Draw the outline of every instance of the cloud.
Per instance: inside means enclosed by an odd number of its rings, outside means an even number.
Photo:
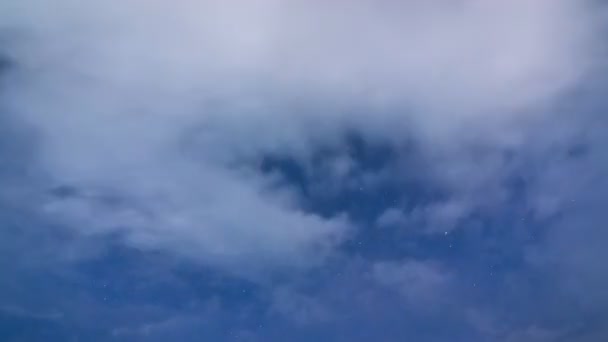
[[[327,146],[340,146],[343,135],[353,131],[367,138],[386,141],[398,148],[406,139],[414,139],[428,161],[437,161],[432,180],[471,197],[499,183],[503,162],[494,151],[523,144],[530,127],[547,117],[554,100],[579,84],[596,60],[594,19],[588,2],[564,0],[521,1],[370,1],[338,2],[269,0],[225,2],[213,0],[180,2],[131,0],[81,2],[66,0],[53,2],[13,0],[0,4],[2,37],[7,37],[4,52],[15,64],[7,74],[1,102],[10,116],[33,128],[37,135],[34,165],[49,189],[66,186],[77,190],[65,196],[48,195],[40,212],[86,236],[117,234],[128,244],[143,249],[166,251],[245,274],[275,267],[311,266],[326,257],[354,227],[346,216],[325,217],[306,209],[294,188],[261,171],[258,165],[267,154],[287,154],[307,164],[313,154]],[[480,148],[488,158],[472,158]]]
[[[451,275],[446,271],[431,263],[413,260],[402,262],[382,262],[374,265],[372,271],[372,275],[378,283],[393,289],[402,295],[410,305],[420,305],[424,306],[433,303],[441,302],[442,297],[449,286],[451,281]]]
[[[288,318],[301,326],[312,325],[331,322],[335,314],[320,301],[314,297],[308,296],[298,293],[286,288],[281,288],[274,291],[271,308],[271,312]]]

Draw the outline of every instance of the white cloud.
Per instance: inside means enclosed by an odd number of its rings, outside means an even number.
[[[124,232],[127,241],[139,247],[166,250],[243,270],[241,265],[305,265],[324,256],[344,233],[348,224],[341,218],[326,219],[302,210],[289,189],[271,187],[267,178],[248,167],[234,168],[235,163],[254,161],[265,153],[279,151],[303,158],[320,145],[336,143],[342,133],[352,128],[367,136],[394,141],[412,133],[429,155],[445,155],[476,144],[500,146],[519,142],[528,122],[539,118],[551,101],[575,85],[593,62],[593,18],[583,1],[558,0],[468,1],[359,1],[343,2],[258,0],[254,1],[185,0],[180,2],[159,0],[61,1],[11,0],[0,3],[0,29],[15,38],[9,41],[7,54],[18,63],[2,102],[15,114],[40,132],[39,165],[54,182],[83,188],[87,195],[54,201],[46,207],[47,212],[70,222],[82,233]],[[470,173],[444,175],[452,183],[461,185]],[[112,206],[103,199],[110,195],[122,200],[123,206]],[[467,160],[462,170],[473,170],[476,162]]]

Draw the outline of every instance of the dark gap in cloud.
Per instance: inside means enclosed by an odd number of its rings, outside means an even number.
[[[590,146],[587,145],[583,143],[577,143],[569,147],[566,153],[568,157],[577,159],[578,158],[583,158],[587,156],[589,154],[590,150]]]
[[[68,198],[79,197],[81,194],[81,190],[76,187],[68,185],[59,185],[55,187],[54,187],[49,190],[49,194],[54,197],[56,197],[59,199],[64,199]]]
[[[309,160],[303,160],[287,155],[268,154],[262,158],[260,169],[264,174],[279,173],[287,185],[295,187],[305,200],[304,207],[327,218],[340,213],[346,213],[356,221],[361,223],[370,224],[387,208],[398,203],[411,205],[432,200],[437,194],[432,184],[420,184],[411,174],[409,178],[407,172],[414,174],[420,170],[415,170],[418,165],[408,165],[412,170],[401,170],[399,163],[405,164],[409,158],[415,163],[415,152],[414,147],[405,145],[400,148],[383,141],[373,141],[353,132],[344,135],[340,143],[334,146],[317,148],[313,152]],[[345,157],[351,164],[347,171],[339,177],[331,174],[330,164]],[[328,180],[332,183],[326,187],[318,186]],[[400,177],[394,177],[397,172]]]
[[[85,189],[72,184],[58,184],[47,189],[45,194],[49,198],[56,201],[82,200],[89,201],[106,209],[117,209],[133,207],[135,202],[130,200],[127,196],[123,196],[118,192],[111,189],[97,189],[91,188]],[[146,208],[138,208],[143,212],[144,212]]]
[[[361,168],[362,171],[379,171],[393,164],[398,156],[394,146],[385,141],[372,141],[355,132],[346,133],[345,143],[348,153],[357,163]]]
[[[294,158],[291,158],[287,156],[278,156],[268,155],[263,157],[259,167],[262,173],[269,174],[277,171],[285,180],[289,185],[295,187],[299,193],[305,196],[309,196],[308,183],[308,176],[302,165]]]
[[[13,64],[13,62],[8,58],[10,57],[4,56],[0,51],[0,79],[2,79],[2,78],[6,72],[8,72],[11,67]]]
[[[71,332],[59,322],[42,318],[32,317],[11,313],[0,308],[0,335],[4,341],[66,341],[70,339]]]

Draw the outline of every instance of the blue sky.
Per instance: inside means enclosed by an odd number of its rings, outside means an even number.
[[[606,265],[608,183],[606,74],[605,5],[597,1],[566,0],[458,1],[335,1],[305,0],[72,1],[7,0],[0,6],[0,341],[243,341],[596,342],[608,339],[608,277]]]

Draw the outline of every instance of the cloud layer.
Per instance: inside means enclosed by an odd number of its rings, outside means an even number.
[[[0,302],[0,339],[33,339],[46,333],[45,340],[136,340],[361,341],[378,340],[530,342],[605,341],[608,312],[607,280],[604,270],[608,191],[606,84],[605,6],[590,0],[404,0],[308,0],[134,0],[82,1],[0,0],[0,276]]]
[[[140,248],[166,251],[247,273],[252,268],[317,264],[357,226],[345,215],[323,216],[309,210],[295,188],[275,174],[263,172],[259,166],[267,155],[287,155],[307,165],[317,152],[327,147],[340,150],[345,135],[352,132],[398,149],[412,139],[433,167],[432,181],[448,186],[456,203],[433,204],[437,208],[456,207],[460,211],[453,220],[473,211],[484,199],[479,195],[499,184],[505,163],[495,156],[505,149],[521,149],[539,124],[554,119],[554,101],[578,86],[597,62],[597,25],[589,2],[568,0],[510,1],[341,1],[329,3],[320,1],[144,1],[140,0],[80,2],[67,0],[55,1],[5,1],[0,7],[5,56],[16,65],[4,76],[7,84],[2,101],[7,114],[36,133],[35,165],[44,188],[51,191],[41,206],[42,213],[86,236],[118,234],[129,244]]]

